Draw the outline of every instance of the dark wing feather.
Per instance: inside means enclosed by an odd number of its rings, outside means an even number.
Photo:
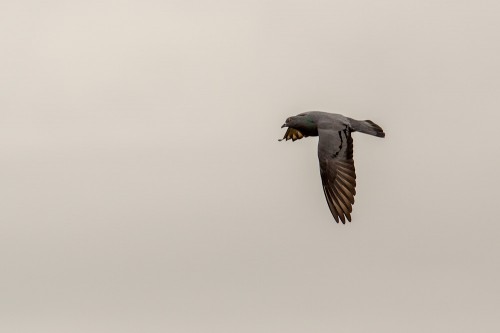
[[[345,224],[346,218],[350,223],[351,219],[352,206],[354,202],[356,179],[353,157],[353,141],[351,137],[350,129],[346,126],[343,130],[325,129],[319,129],[319,135],[318,156],[320,164],[320,170],[323,189],[328,205],[333,216],[337,223],[340,221]]]

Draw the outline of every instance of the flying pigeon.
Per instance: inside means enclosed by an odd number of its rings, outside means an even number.
[[[384,138],[385,134],[382,128],[370,120],[360,121],[338,114],[316,111],[309,111],[287,118],[282,127],[287,127],[287,131],[282,139],[295,141],[310,136],[319,136],[318,151],[319,164],[323,190],[330,210],[336,222],[339,223],[339,218],[344,225],[346,218],[351,223],[352,206],[354,202],[356,179],[353,157],[353,142],[351,133],[356,131]]]

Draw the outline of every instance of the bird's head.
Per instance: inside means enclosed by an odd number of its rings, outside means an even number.
[[[305,136],[317,136],[317,125],[311,115],[305,113],[301,114],[287,118],[285,122],[281,127],[288,127],[288,128],[283,138],[279,141],[292,139],[294,141],[302,138]]]
[[[285,127],[293,128],[299,130],[309,130],[316,127],[316,124],[312,118],[312,117],[305,113],[301,114],[287,118],[285,122],[282,126],[282,128]]]

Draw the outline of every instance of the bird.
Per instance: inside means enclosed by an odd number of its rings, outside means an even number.
[[[281,128],[287,127],[285,135],[278,141],[287,140],[295,141],[306,137],[319,136],[318,147],[318,156],[322,186],[330,212],[337,223],[341,221],[344,225],[347,221],[351,222],[352,207],[354,203],[356,177],[353,156],[353,140],[351,134],[355,131],[383,138],[385,134],[382,128],[370,120],[357,120],[338,114],[319,111],[309,111],[287,118]]]

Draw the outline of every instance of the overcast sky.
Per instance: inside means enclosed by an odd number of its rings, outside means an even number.
[[[106,332],[500,332],[500,226],[498,212],[500,156],[500,3],[496,1],[390,0],[135,1],[3,1],[0,7],[0,298],[0,332]],[[385,129],[386,139],[354,133],[354,152],[358,181],[352,224],[335,224],[321,189],[315,137],[293,142],[277,142],[284,132],[280,127],[286,117],[308,110],[336,112],[358,119],[371,119]]]

